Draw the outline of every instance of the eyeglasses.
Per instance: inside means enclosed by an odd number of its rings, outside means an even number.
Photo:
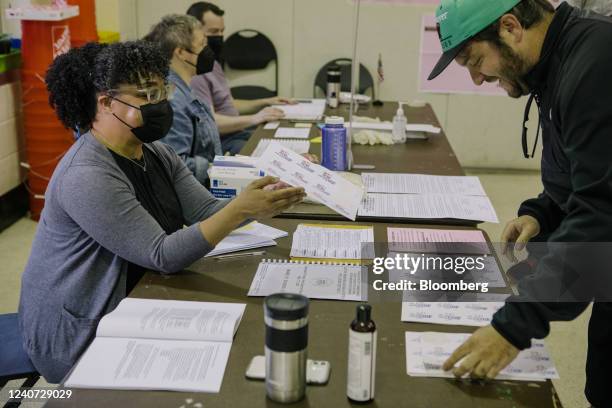
[[[524,112],[523,128],[522,135],[522,148],[524,157],[528,159],[534,157],[536,149],[539,139],[541,124],[541,118],[539,114],[538,119],[538,123],[537,128],[536,137],[530,156],[528,149],[528,132],[527,123],[529,120],[529,115],[533,100],[535,99],[538,107],[538,115],[539,113],[540,101],[538,96],[536,94],[532,94],[529,98]]]
[[[148,88],[128,89],[113,89],[109,90],[110,93],[115,94],[120,93],[129,94],[136,97],[140,98],[145,99],[150,103],[154,104],[166,99],[171,100],[174,94],[175,88],[175,84],[167,84],[163,86],[153,86]]]

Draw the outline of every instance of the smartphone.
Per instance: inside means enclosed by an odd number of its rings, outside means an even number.
[[[329,381],[331,366],[328,361],[307,359],[306,378],[307,384],[318,385],[324,385]],[[265,356],[255,356],[250,362],[245,374],[246,378],[253,380],[265,380]]]

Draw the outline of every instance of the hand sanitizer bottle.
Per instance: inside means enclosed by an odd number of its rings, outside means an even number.
[[[407,120],[403,110],[402,104],[403,103],[399,102],[399,107],[396,114],[393,119],[393,124],[392,137],[394,144],[405,143],[407,139],[406,131]]]

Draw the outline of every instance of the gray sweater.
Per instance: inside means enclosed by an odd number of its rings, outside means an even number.
[[[162,273],[174,273],[190,265],[212,249],[199,230],[198,223],[220,210],[228,202],[215,199],[196,179],[170,147],[155,142],[160,158],[172,179],[181,207],[186,227],[168,236],[157,222],[138,202],[132,184],[118,166],[110,152],[88,132],[72,146],[56,168],[45,195],[45,205],[35,236],[29,260],[23,275],[19,308],[20,327],[24,341],[24,346],[35,366],[49,382],[60,382],[94,336],[100,318],[114,309],[125,294],[128,261]]]

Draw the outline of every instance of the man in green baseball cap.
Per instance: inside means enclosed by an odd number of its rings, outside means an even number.
[[[434,79],[453,61],[467,69],[474,83],[497,82],[513,98],[531,94],[525,110],[523,130],[523,152],[526,158],[533,157],[541,127],[543,133],[542,170],[543,193],[522,203],[517,218],[507,224],[501,239],[505,252],[511,256],[515,249],[527,248],[529,275],[518,282],[519,295],[510,297],[494,316],[490,325],[476,331],[444,364],[444,370],[452,370],[456,376],[470,375],[479,378],[493,378],[516,357],[520,350],[531,347],[531,339],[547,337],[552,321],[573,320],[594,301],[589,327],[585,393],[590,403],[597,407],[612,406],[612,397],[609,391],[609,371],[612,363],[612,180],[612,19],[563,3],[555,10],[547,0],[441,0],[436,16],[443,54],[429,78]],[[530,154],[527,147],[527,124],[530,106],[535,99],[540,118],[535,144]]]

